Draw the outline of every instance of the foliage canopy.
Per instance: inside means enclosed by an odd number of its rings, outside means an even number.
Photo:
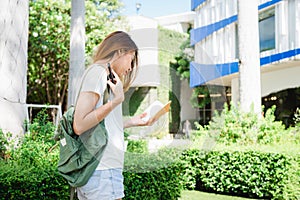
[[[30,1],[29,22],[28,62],[28,80],[27,89],[28,93],[27,98],[28,103],[48,104],[59,105],[66,105],[67,97],[69,62],[70,29],[71,15],[71,0],[37,0]],[[90,57],[95,46],[101,42],[106,35],[115,29],[115,22],[120,20],[119,11],[123,4],[116,0],[95,0],[93,1],[85,1],[86,13],[85,19],[86,31],[86,61]]]

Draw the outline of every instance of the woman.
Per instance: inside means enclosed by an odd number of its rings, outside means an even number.
[[[93,127],[101,121],[105,119],[105,124],[108,134],[108,142],[103,154],[103,156],[97,168],[87,184],[81,187],[77,188],[78,199],[109,200],[122,199],[124,195],[123,178],[122,173],[124,158],[124,134],[123,129],[128,127],[150,125],[141,119],[146,115],[142,114],[131,118],[130,120],[123,122],[122,115],[122,103],[124,100],[124,93],[129,87],[135,77],[138,65],[138,49],[136,45],[127,33],[121,31],[117,31],[108,35],[101,43],[96,51],[91,68],[87,73],[83,81],[80,93],[79,93],[75,109],[74,120],[73,126],[75,133],[79,135]],[[107,102],[103,100],[103,96],[108,89],[109,87],[109,96]],[[114,79],[108,79],[109,71],[108,66],[110,66]]]

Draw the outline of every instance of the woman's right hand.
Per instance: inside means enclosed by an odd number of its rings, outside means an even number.
[[[122,82],[119,77],[115,72],[113,69],[112,72],[113,73],[115,78],[114,79],[116,83],[115,84],[109,79],[107,82],[110,87],[110,88],[114,95],[114,97],[112,101],[113,103],[117,105],[123,102],[125,98],[124,95],[123,86]]]

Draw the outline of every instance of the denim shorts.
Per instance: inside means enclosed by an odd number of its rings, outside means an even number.
[[[77,188],[77,195],[79,200],[111,200],[120,199],[124,197],[124,191],[123,180],[122,169],[108,169],[106,170],[96,170],[91,177],[86,185]]]

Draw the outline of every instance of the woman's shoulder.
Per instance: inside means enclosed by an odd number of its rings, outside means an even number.
[[[93,64],[89,66],[85,69],[85,73],[86,73],[90,76],[91,74],[95,76],[97,76],[107,74],[106,69],[103,65],[95,64]]]
[[[104,70],[105,72],[106,68],[105,66],[100,64],[95,63],[93,64],[92,64],[85,69],[88,70],[96,70],[103,71]]]
[[[83,89],[86,91],[93,91],[95,90],[95,86],[99,87],[102,85],[106,85],[107,79],[107,73],[106,69],[102,66],[97,64],[92,64],[94,65],[91,65],[87,68],[86,69],[82,79],[83,83]],[[98,90],[97,87],[96,89]]]

